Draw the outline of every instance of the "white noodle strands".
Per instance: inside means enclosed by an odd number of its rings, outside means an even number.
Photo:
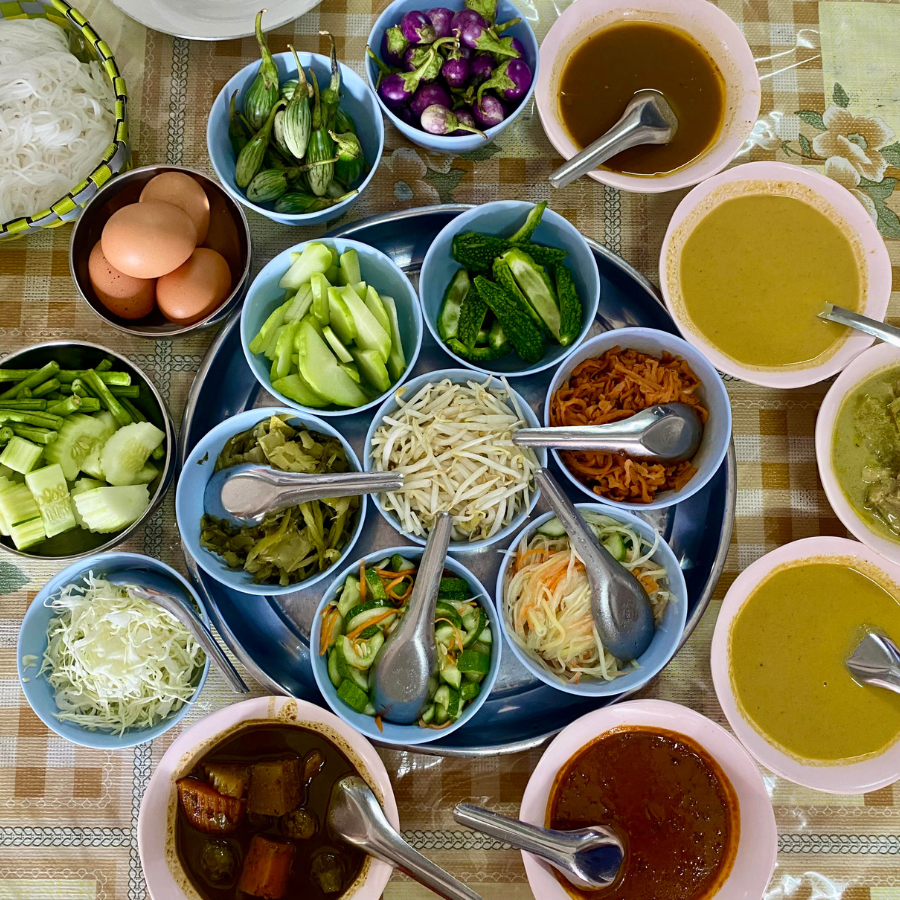
[[[544,669],[566,683],[575,684],[584,679],[610,682],[637,667],[637,663],[623,664],[605,649],[595,627],[590,607],[591,593],[584,565],[570,545],[568,536],[552,537],[536,532],[521,542],[505,582],[503,593],[503,612],[507,633],[513,642]],[[667,570],[652,560],[660,539],[650,543],[632,528],[609,517],[585,511],[583,515],[601,542],[622,540],[625,551],[624,566],[642,581],[650,599],[655,621],[659,623],[672,596],[668,586]]]
[[[397,516],[402,531],[422,537],[428,535],[439,512],[448,511],[453,517],[453,541],[478,541],[492,537],[528,509],[534,490],[534,473],[538,465],[533,450],[516,447],[511,440],[512,433],[528,424],[504,380],[502,389],[489,387],[491,378],[482,384],[474,380],[454,385],[449,379],[427,384],[409,399],[403,398],[403,388],[398,393],[399,409],[387,416],[372,438],[372,454],[375,470],[404,472],[405,482],[402,490],[381,494],[383,507]]]
[[[89,175],[100,162],[106,149],[115,138],[115,98],[111,86],[99,62],[81,63],[69,50],[65,32],[47,19],[0,19],[0,222],[35,214],[48,208]]]

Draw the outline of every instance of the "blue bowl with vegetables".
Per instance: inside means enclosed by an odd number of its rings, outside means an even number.
[[[104,750],[121,749],[154,740],[182,720],[202,690],[210,664],[182,626],[153,604],[128,598],[103,581],[104,574],[127,571],[141,585],[140,571],[150,573],[155,587],[161,577],[171,584],[171,594],[198,612],[208,627],[209,618],[192,587],[180,573],[156,559],[134,553],[103,552],[78,560],[48,581],[30,604],[20,628],[16,652],[19,680],[32,711],[55,733],[78,745]],[[48,630],[53,627],[53,646],[48,654]],[[40,672],[46,652],[51,667]],[[67,707],[65,718],[60,719],[61,704]]]
[[[641,688],[660,672],[678,651],[686,620],[688,600],[684,577],[675,553],[653,527],[636,515],[597,503],[575,504],[601,544],[639,579],[649,595],[657,626],[652,641],[636,665],[616,660],[604,650],[593,630],[588,580],[557,517],[551,511],[535,519],[512,543],[498,574],[495,601],[504,637],[513,654],[534,676],[551,687],[567,693],[595,697],[610,697]]]
[[[237,72],[220,91],[210,110],[207,128],[207,144],[210,159],[219,181],[238,202],[272,220],[287,225],[311,225],[326,222],[343,215],[354,203],[371,182],[382,155],[384,144],[384,127],[376,96],[360,76],[344,64],[339,63],[342,116],[331,126],[338,133],[346,133],[351,127],[355,129],[365,163],[362,173],[353,172],[352,184],[328,192],[315,203],[310,199],[311,186],[299,180],[288,187],[276,187],[274,197],[272,184],[259,184],[259,192],[247,193],[249,186],[239,187],[236,170],[238,157],[230,133],[232,96],[237,92],[235,112],[241,112],[243,103],[259,71],[260,63],[255,61]],[[299,64],[308,72],[314,72],[320,88],[326,90],[331,77],[330,59],[326,56],[298,52]],[[298,68],[292,52],[272,54],[280,86],[297,79]],[[294,158],[279,160],[285,165],[299,165]],[[261,171],[273,171],[264,161],[254,177]],[[286,194],[302,193],[290,201]],[[343,174],[338,163],[335,174]],[[307,212],[307,203],[313,203]]]
[[[470,0],[464,5],[457,0],[448,7],[429,7],[420,0],[395,0],[382,12],[369,35],[365,74],[385,115],[412,142],[427,149],[456,155],[473,150],[496,138],[529,104],[538,76],[539,44],[529,23],[509,0]],[[499,32],[492,26],[516,20],[520,20]],[[452,109],[458,99],[466,105]]]
[[[322,530],[326,537],[322,551],[333,559],[325,569],[317,570],[316,556],[320,543],[296,507],[289,511],[292,520],[285,524],[279,513],[265,519],[260,526],[235,530],[205,519],[204,497],[207,484],[223,451],[229,454],[228,465],[252,461],[288,471],[361,471],[358,456],[340,433],[324,421],[288,408],[268,407],[247,410],[226,420],[206,434],[185,459],[176,491],[175,509],[180,536],[190,555],[203,570],[227,587],[252,595],[277,596],[307,588],[321,580],[345,562],[362,531],[367,509],[367,496],[358,497],[358,504],[344,511],[342,502],[312,501],[323,521]],[[329,442],[321,452],[314,448],[308,452],[330,458],[341,446],[345,463],[313,468],[301,436],[303,431],[324,435]],[[282,417],[295,435],[284,432],[273,437],[270,425],[272,417]],[[251,440],[250,431],[258,432],[265,441]],[[282,574],[291,579],[289,584],[280,584]],[[278,529],[282,530],[277,542],[272,541]],[[283,449],[282,443],[298,445]],[[256,581],[257,575],[270,583]],[[223,553],[236,565],[229,565]],[[231,440],[242,434],[240,441]]]
[[[443,350],[465,367],[483,372],[514,377],[531,375],[557,365],[584,341],[596,316],[600,295],[599,273],[591,249],[580,233],[564,218],[541,204],[507,200],[482,204],[453,219],[436,237],[424,258],[418,286],[426,325]]]
[[[310,636],[312,666],[317,685],[333,711],[355,729],[379,743],[404,745],[423,744],[447,735],[475,717],[491,691],[499,671],[501,654],[495,614],[485,587],[462,565],[448,556],[436,607],[435,631],[441,674],[433,698],[423,714],[422,724],[404,725],[376,721],[369,697],[369,671],[376,654],[400,618],[395,612],[407,603],[423,548],[406,546],[374,551],[344,570],[330,586],[314,615]]]
[[[422,339],[422,312],[414,289],[403,271],[387,256],[371,246],[351,240],[334,238],[297,245],[281,253],[267,264],[252,283],[241,312],[241,342],[247,362],[261,385],[287,406],[319,416],[353,415],[378,404],[409,375],[418,357]]]

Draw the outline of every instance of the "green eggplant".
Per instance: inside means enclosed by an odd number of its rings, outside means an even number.
[[[357,191],[351,191],[338,198],[319,197],[307,192],[298,190],[287,193],[276,200],[274,207],[276,212],[288,214],[300,214],[317,212],[331,207],[355,195]]]
[[[337,160],[335,164],[334,175],[336,180],[349,187],[355,184],[361,176],[365,168],[365,161],[361,145],[356,135],[350,132],[339,134],[334,131],[329,131],[329,135],[336,144]]]
[[[263,169],[256,174],[247,189],[246,195],[249,200],[259,203],[271,202],[286,193],[291,182],[296,181],[303,174],[318,166],[333,164],[336,160],[326,160],[326,161],[287,168]]]
[[[334,118],[333,125],[334,130],[340,133],[349,132],[353,133],[354,135],[358,134],[356,126],[354,121],[344,108],[339,106]]]
[[[281,98],[290,101],[298,84],[298,79],[290,79],[280,84],[280,90]]]
[[[331,128],[334,117],[339,107],[340,99],[340,68],[336,56],[336,47],[333,35],[326,31],[320,31],[320,35],[327,35],[330,41],[330,56],[331,78],[329,87],[321,92],[322,120],[324,128]]]
[[[314,72],[310,70],[310,77],[313,85],[314,97],[314,106],[312,116],[312,129],[306,153],[306,162],[315,163],[333,159],[335,155],[335,145],[323,122],[323,113],[317,79]],[[318,197],[324,196],[328,186],[334,176],[334,163],[314,167],[306,175],[307,182],[312,193]]]
[[[261,55],[261,62],[256,76],[244,98],[243,109],[253,131],[258,131],[269,117],[272,109],[279,99],[280,92],[278,72],[272,55],[268,48],[265,36],[262,31],[262,15],[265,10],[261,10],[256,16],[255,31]]]
[[[284,102],[279,100],[272,109],[265,123],[241,151],[237,158],[236,165],[235,179],[238,187],[245,190],[262,166],[273,130],[275,117]]]
[[[294,92],[285,110],[282,125],[282,135],[284,144],[295,159],[302,160],[306,153],[311,131],[311,115],[306,87],[306,81],[305,74],[293,45],[288,45],[297,65],[298,71],[298,87]]]
[[[236,106],[236,99],[239,92],[235,91],[231,97],[229,105],[229,127],[228,131],[230,140],[236,157],[249,141],[249,136],[244,126],[241,116],[237,113]]]

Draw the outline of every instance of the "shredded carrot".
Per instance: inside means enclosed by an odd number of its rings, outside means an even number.
[[[340,624],[341,616],[337,607],[331,606],[324,612],[320,640],[320,646],[319,651],[320,655],[324,655],[332,645],[336,636],[335,631]]]
[[[448,619],[443,617],[435,618],[435,625],[439,622],[446,622],[453,628],[455,632],[455,636],[459,643],[460,650],[464,649],[463,648],[463,640],[462,635],[459,629],[452,621]]]
[[[360,582],[360,604],[364,603],[366,598],[365,560],[360,560],[359,568],[360,574],[359,580]]]
[[[397,611],[392,608],[388,608],[382,613],[373,617],[347,634],[346,636],[350,641],[354,640],[365,630],[371,626],[383,621],[391,616],[397,615]]]
[[[695,393],[702,384],[684,359],[665,353],[660,358],[616,346],[598,358],[585,360],[576,366],[567,381],[551,398],[549,423],[553,426],[573,426],[608,423],[625,419],[651,406],[678,401],[691,406],[705,425],[709,414]],[[689,461],[673,463],[638,461],[624,454],[587,451],[562,451],[562,457],[572,472],[596,494],[625,502],[650,503],[658,492],[681,489],[697,471]]]
[[[415,575],[417,572],[417,568],[403,570],[402,572],[398,572],[388,569],[384,569],[374,568],[374,570],[380,577],[395,577],[399,575],[407,576],[408,575]]]
[[[375,717],[375,723],[379,731],[383,733],[383,726],[382,717],[379,715]]]

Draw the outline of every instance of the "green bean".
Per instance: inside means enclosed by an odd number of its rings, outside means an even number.
[[[126,386],[131,384],[131,377],[127,372],[107,371],[98,372],[98,378],[108,385]],[[76,379],[84,379],[87,370],[61,370],[57,376],[62,383],[71,383]]]
[[[62,400],[66,398],[66,394],[65,394],[58,390],[54,390],[45,395],[45,399],[49,401],[55,401]]]
[[[49,429],[30,427],[26,425],[14,424],[10,427],[13,434],[36,443],[44,445],[50,444],[56,441],[58,437],[58,432]]]
[[[102,372],[107,371],[111,369],[113,364],[111,359],[107,357],[102,360],[98,365],[94,367],[96,372]]]
[[[13,382],[24,380],[38,370],[32,369],[8,369],[0,368],[0,382],[14,381]]]
[[[115,397],[120,398],[126,397],[134,399],[140,396],[140,385],[130,385],[128,386],[109,386],[109,390]]]
[[[102,409],[102,405],[99,399],[94,397],[87,397],[85,398],[79,398],[81,401],[79,412],[84,413],[93,413],[98,412]]]
[[[60,416],[66,416],[82,409],[84,402],[81,397],[74,394],[62,401],[60,401],[47,408],[48,413]]]
[[[27,387],[23,387],[17,396],[17,399],[31,399],[33,396],[33,391]]]
[[[86,384],[93,392],[97,394],[102,404],[109,410],[120,426],[132,424],[134,420],[128,410],[124,408],[117,398],[112,395],[107,384],[102,381],[101,375],[91,369],[84,372],[84,380]]]
[[[56,390],[60,387],[60,383],[58,379],[54,377],[35,388],[31,392],[31,396],[37,398],[44,397],[48,394]]]
[[[46,410],[48,405],[46,400],[42,399],[16,399],[14,400],[3,400],[1,405],[3,409],[16,410],[24,410],[41,411]]]
[[[32,389],[53,378],[61,370],[57,362],[51,361],[33,372],[25,379],[19,382],[11,388],[0,394],[0,399],[14,398],[18,397],[21,391],[27,388]]]
[[[84,381],[80,378],[75,378],[71,384],[72,393],[77,395],[83,398],[87,397],[94,396],[93,392],[88,388]]]
[[[0,446],[5,445],[14,435],[12,428],[7,426],[3,426],[5,427],[0,428]]]
[[[59,430],[65,422],[64,418],[44,412],[9,410],[0,407],[0,423],[13,423],[25,425],[32,425],[55,430]]]

